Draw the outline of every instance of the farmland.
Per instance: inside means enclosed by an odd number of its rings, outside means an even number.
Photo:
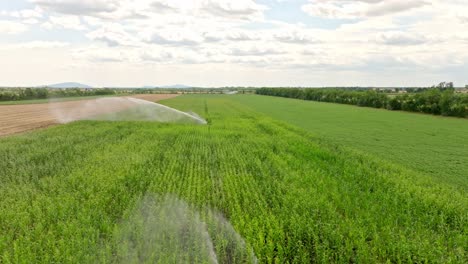
[[[361,106],[364,107],[371,107],[380,109],[399,110],[437,115],[461,117],[462,118],[468,117],[468,97],[461,90],[457,91],[453,87],[453,83],[447,86],[442,82],[438,87],[411,89],[405,89],[403,94],[394,94],[388,95],[388,92],[379,90],[367,89],[359,89],[355,90],[347,89],[332,89],[328,88],[316,89],[280,88],[263,88],[256,90],[257,94],[276,96],[323,102],[328,102]],[[415,91],[409,93],[407,91]]]
[[[203,115],[208,121],[208,125],[165,124],[152,122],[118,122],[82,121],[0,139],[0,263],[26,263],[155,262],[238,262],[285,263],[334,262],[343,263],[420,262],[459,263],[466,262],[468,199],[465,191],[454,184],[467,169],[461,165],[453,170],[459,173],[453,179],[439,180],[422,170],[409,169],[391,153],[387,162],[378,150],[364,154],[360,152],[373,148],[364,142],[363,135],[351,135],[339,117],[322,123],[323,132],[311,125],[320,114],[312,111],[293,118],[300,108],[311,110],[300,101],[256,96],[224,96],[190,95],[163,101],[169,106]],[[339,125],[350,138],[338,142],[339,134],[330,132]],[[360,139],[358,152],[351,148],[352,137]],[[457,134],[449,134],[445,145],[450,147]],[[369,121],[377,110],[366,109]],[[421,115],[409,115],[410,123]],[[419,137],[408,130],[409,137]],[[400,113],[387,112],[399,118]],[[366,113],[353,113],[363,118]],[[454,123],[452,128],[465,125]]]
[[[394,162],[422,173],[436,181],[449,184],[457,188],[468,189],[468,120],[402,112],[396,112],[329,103],[315,102],[281,98],[248,95],[246,96],[234,96],[229,99],[243,104],[254,110],[291,124],[302,128],[320,137],[361,152],[370,154],[383,160]]]
[[[0,111],[2,114],[0,117],[0,136],[12,134],[49,126],[61,123],[67,113],[72,113],[73,115],[77,115],[81,118],[97,114],[102,114],[105,112],[123,110],[129,106],[122,103],[100,107],[92,107],[95,101],[85,97],[80,97],[73,100],[69,100],[49,103],[33,104],[29,104],[28,101],[21,101],[27,104],[0,105]],[[177,96],[170,94],[156,94],[152,95],[135,95],[134,98],[144,99],[154,101],[173,97]]]

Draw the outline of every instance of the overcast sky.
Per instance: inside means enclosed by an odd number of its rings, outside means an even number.
[[[28,86],[73,81],[99,86],[129,86],[162,85],[179,83],[198,86],[426,86],[445,81],[454,81],[457,86],[468,84],[468,0],[204,0],[0,0],[0,85]]]

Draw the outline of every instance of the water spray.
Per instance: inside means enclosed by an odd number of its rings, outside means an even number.
[[[49,104],[49,110],[59,123],[67,123],[80,120],[124,121],[150,121],[176,123],[207,124],[207,121],[194,113],[188,113],[160,104],[140,99],[129,97],[115,97],[111,98],[101,98],[79,102],[77,101],[67,104]]]
[[[145,195],[137,204],[130,216],[117,227],[114,236],[117,251],[113,263],[210,263],[214,264],[221,263],[258,263],[253,251],[225,218],[219,213],[210,209],[197,209],[184,201],[172,195],[159,196],[153,195]]]

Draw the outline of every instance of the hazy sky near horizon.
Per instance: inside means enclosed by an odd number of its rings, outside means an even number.
[[[161,85],[180,83],[197,86],[425,86],[453,80],[458,87],[468,85],[468,0],[239,0],[233,1],[217,0],[0,0],[0,86],[31,86],[70,81],[75,81],[97,86],[128,86]]]

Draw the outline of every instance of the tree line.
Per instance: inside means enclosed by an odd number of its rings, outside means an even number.
[[[324,102],[328,102],[378,108],[384,108],[390,110],[400,110],[412,112],[418,112],[439,115],[461,117],[468,117],[468,95],[464,94],[456,93],[454,89],[446,89],[432,88],[426,89],[417,93],[406,93],[394,95],[390,95],[372,90],[355,90],[324,88],[309,89],[297,88],[261,88],[256,90],[256,94],[291,98]]]
[[[185,88],[181,89],[177,88],[94,88],[90,89],[72,88],[0,88],[0,101],[14,101],[38,99],[59,98],[68,97],[91,96],[114,95],[148,94],[159,94],[164,93],[175,94],[179,93],[183,94],[198,93],[220,94],[235,91],[243,94],[246,93],[255,93],[255,88],[228,87],[226,88]]]
[[[38,99],[57,98],[66,97],[89,96],[112,95],[118,93],[113,89],[83,89],[75,88],[59,89],[37,88],[5,88],[0,90],[0,101],[12,101],[27,100]]]

